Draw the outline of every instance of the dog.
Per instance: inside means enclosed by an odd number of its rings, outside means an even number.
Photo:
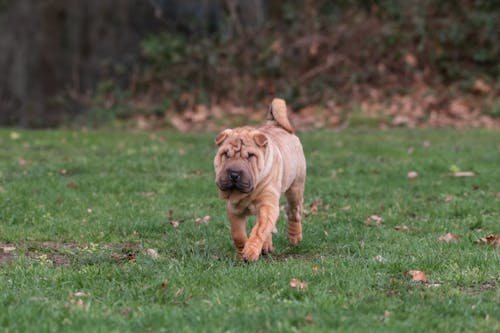
[[[287,115],[287,108],[284,99],[274,98],[268,112],[267,123],[258,128],[247,126],[224,130],[216,136],[215,142],[218,147],[214,160],[215,180],[220,197],[226,200],[226,210],[230,225],[231,236],[240,258],[250,262],[258,260],[261,254],[267,254],[273,250],[272,235],[277,232],[276,223],[279,216],[279,200],[283,193],[287,198],[287,238],[290,244],[297,245],[302,239],[302,224],[303,200],[306,175],[306,162],[301,142],[294,132]],[[250,215],[256,215],[256,222],[248,238],[246,231],[246,218]]]

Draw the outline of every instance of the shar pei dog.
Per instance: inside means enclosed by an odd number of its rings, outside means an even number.
[[[302,238],[302,226],[303,198],[306,173],[306,163],[302,146],[291,125],[287,116],[287,109],[285,100],[274,98],[268,112],[267,123],[260,127],[241,127],[223,130],[215,139],[218,149],[214,159],[215,181],[221,198],[226,199],[226,209],[230,224],[231,235],[240,258],[246,261],[257,261],[260,255],[273,251],[272,235],[277,232],[276,225],[280,210],[279,204],[280,196],[284,194],[287,200],[287,238],[290,244],[296,245]],[[256,222],[249,236],[246,231],[246,218],[250,215],[256,215]]]

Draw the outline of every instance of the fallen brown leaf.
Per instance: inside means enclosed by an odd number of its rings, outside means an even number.
[[[162,288],[166,288],[168,286],[169,282],[168,280],[164,280],[164,282],[163,280],[160,287]]]
[[[414,171],[411,171],[407,173],[407,178],[411,180],[416,179],[418,177],[418,173]]]
[[[79,186],[77,182],[71,181],[69,182],[67,182],[66,185],[68,188],[77,188]]]
[[[201,218],[197,218],[195,219],[195,223],[200,224],[208,224],[211,218],[211,217],[207,215],[208,216],[205,216]]]
[[[415,282],[427,282],[426,272],[415,270],[411,270],[409,271],[404,273],[404,274],[413,276],[412,277],[412,281]]]
[[[395,230],[400,231],[408,231],[411,229],[408,226],[404,225],[398,225],[394,227]]]
[[[183,219],[179,219],[173,218],[173,210],[169,210],[168,213],[168,219],[170,224],[175,228],[177,228],[178,227],[180,223],[184,221]]]
[[[309,210],[306,210],[304,213],[305,216],[314,215],[318,212],[320,208],[323,204],[322,200],[316,200],[309,204]]]
[[[477,244],[481,244],[490,245],[494,247],[500,245],[500,236],[498,235],[491,234],[476,241]]]
[[[471,171],[460,171],[452,173],[452,176],[457,177],[470,177],[475,176],[475,173]]]
[[[304,318],[305,322],[310,324],[311,323],[313,322],[313,317],[310,315],[309,315]]]
[[[448,243],[449,242],[456,241],[462,237],[459,235],[454,234],[450,233],[447,233],[446,235],[439,237],[438,236],[438,241],[443,241]]]
[[[179,290],[178,288],[175,294],[175,297],[179,297],[180,296],[184,293],[184,289],[183,288],[179,288]]]
[[[406,53],[404,56],[404,61],[406,64],[407,65],[413,67],[417,66],[418,62],[416,56],[411,53]]]
[[[76,300],[76,304],[79,308],[83,308],[81,309],[85,308],[85,305],[82,299],[79,298],[77,302]]]
[[[370,226],[378,226],[383,222],[383,218],[377,215],[375,215],[373,214],[366,219],[365,224],[365,225]]]
[[[15,251],[16,248],[12,246],[0,246],[0,248],[4,254],[9,254],[14,251]]]
[[[151,257],[155,259],[158,258],[158,254],[156,250],[154,249],[150,248],[148,249],[147,250],[147,254]]]
[[[294,288],[296,288],[300,290],[305,289],[307,289],[308,286],[307,283],[300,280],[299,279],[291,278],[290,282],[290,286]]]
[[[447,195],[445,198],[445,202],[450,202],[454,200],[454,196],[452,195]]]
[[[30,163],[29,162],[29,161],[24,159],[19,159],[18,163],[19,163],[20,166],[25,166]]]
[[[473,89],[477,92],[483,94],[487,94],[492,90],[491,86],[484,82],[484,81],[480,79],[476,79],[474,83]]]

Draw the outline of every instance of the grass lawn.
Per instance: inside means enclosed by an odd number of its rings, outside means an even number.
[[[349,332],[500,332],[500,248],[475,242],[491,234],[500,235],[500,131],[407,130],[348,130],[340,132],[319,131],[300,134],[309,166],[305,200],[308,213],[304,223],[304,240],[295,248],[286,243],[285,217],[282,213],[274,240],[275,252],[250,265],[238,261],[230,237],[223,201],[218,199],[213,177],[214,134],[135,133],[115,131],[80,132],[62,131],[25,131],[0,129],[0,329],[5,332]],[[426,272],[427,282],[414,282],[407,272],[413,270]],[[437,240],[449,232],[461,237],[451,242]],[[455,171],[474,171],[473,177],[452,177]],[[305,284],[292,287],[290,279],[297,279]],[[407,175],[411,170],[419,174],[412,180]]]

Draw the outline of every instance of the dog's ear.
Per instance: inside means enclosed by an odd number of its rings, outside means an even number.
[[[253,136],[253,138],[256,144],[261,147],[265,147],[267,145],[268,141],[268,139],[266,135],[260,132],[256,131]]]
[[[221,132],[216,136],[215,143],[219,146],[221,145],[232,132],[232,130],[231,129],[227,129]]]

